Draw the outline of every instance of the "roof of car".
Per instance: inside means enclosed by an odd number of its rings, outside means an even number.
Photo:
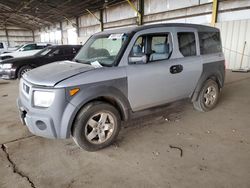
[[[203,25],[195,24],[177,23],[165,23],[161,24],[155,24],[139,26],[123,27],[125,28],[114,29],[106,30],[102,32],[96,33],[99,34],[103,34],[120,33],[127,33],[136,32],[147,29],[163,27],[180,27],[193,28],[199,30],[197,31],[201,31],[206,32],[204,31],[213,32],[219,32],[219,29],[214,27]]]
[[[81,45],[54,45],[52,46],[47,47],[50,48],[67,48],[71,47],[76,48],[80,48],[83,46]]]

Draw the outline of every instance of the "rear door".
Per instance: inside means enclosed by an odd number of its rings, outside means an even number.
[[[191,97],[200,77],[202,73],[203,68],[202,67],[202,58],[200,54],[199,41],[198,33],[194,30],[190,29],[178,28],[180,29],[176,29],[176,35],[179,57],[175,59],[176,63],[177,64],[181,64],[183,68],[183,70],[181,74],[179,74],[183,77],[181,78],[181,82],[179,83],[180,87],[183,86],[180,90],[182,93],[182,98],[184,98]]]
[[[147,64],[132,64],[128,63],[127,69],[128,85],[128,98],[133,111],[136,111],[164,104],[188,97],[195,86],[197,78],[201,71],[201,60],[198,55],[196,33],[191,31],[192,36],[189,36],[177,35],[178,30],[169,28],[160,28],[159,30],[155,29],[150,29],[145,32],[141,32],[135,35],[131,42],[129,56],[140,56],[146,54],[149,60]]]

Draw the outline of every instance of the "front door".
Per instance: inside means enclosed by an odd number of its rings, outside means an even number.
[[[176,33],[166,32],[164,33],[148,33],[140,36],[136,39],[129,56],[141,56],[145,54],[148,58],[148,63],[139,63],[133,64],[129,63],[127,67],[128,85],[128,97],[132,110],[136,111],[164,104],[188,97],[193,90],[198,80],[202,67],[200,57],[196,55],[196,45],[195,34],[193,33],[194,38],[185,39],[178,37]],[[181,51],[185,54],[178,57],[176,50]],[[181,42],[180,46],[175,43]],[[183,39],[185,43],[183,45]]]

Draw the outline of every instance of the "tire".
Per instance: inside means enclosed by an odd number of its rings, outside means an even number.
[[[208,79],[204,84],[199,94],[198,99],[194,102],[193,103],[195,109],[202,112],[206,112],[211,110],[217,105],[219,97],[220,91],[217,82],[211,79]]]
[[[117,137],[119,133],[121,126],[121,120],[120,115],[116,108],[111,105],[107,103],[101,102],[91,102],[81,109],[77,116],[73,125],[72,133],[73,139],[78,146],[83,149],[89,151],[96,151],[108,146],[113,143],[113,142]]]
[[[21,79],[24,73],[25,73],[31,70],[33,68],[29,66],[25,66],[21,67],[18,71],[17,76],[18,79]]]

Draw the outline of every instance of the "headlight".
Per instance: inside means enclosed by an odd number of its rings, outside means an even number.
[[[38,91],[34,91],[34,105],[38,107],[49,107],[53,102],[55,95],[55,93],[53,92]]]
[[[8,69],[12,68],[12,64],[2,64],[2,68],[4,69]]]

